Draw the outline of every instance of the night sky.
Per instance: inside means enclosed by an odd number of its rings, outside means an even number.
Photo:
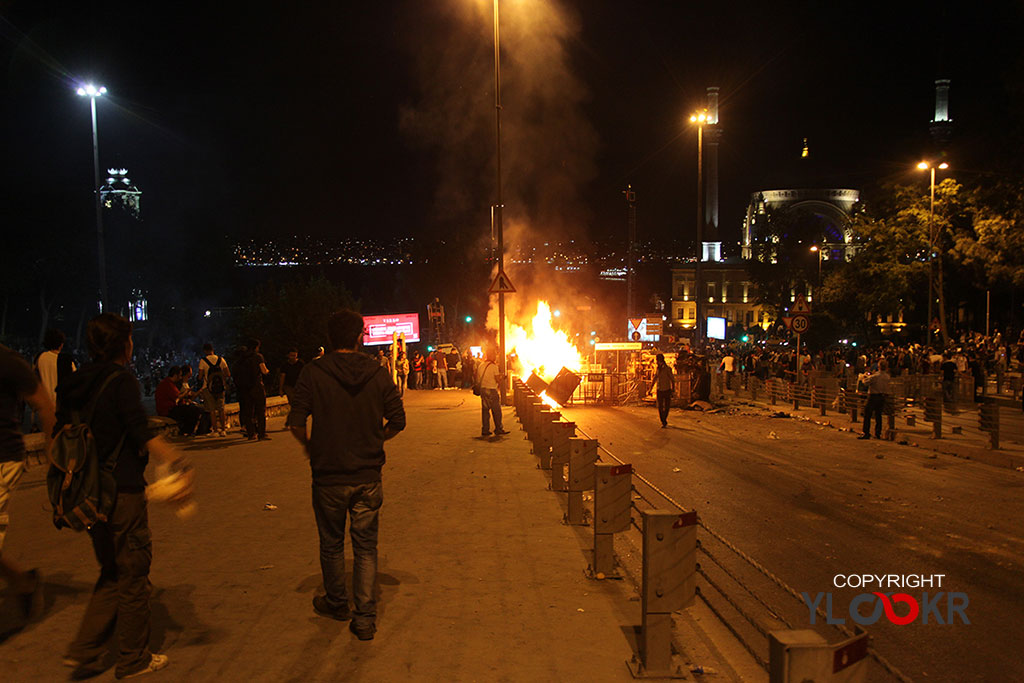
[[[49,3],[2,0],[4,231],[92,235],[89,102],[74,95],[75,84],[93,79],[111,92],[99,105],[101,166],[125,166],[142,192],[144,225],[158,234],[191,242],[211,234],[242,238],[292,234],[484,238],[493,200],[493,50],[489,2],[482,0],[356,3]],[[963,179],[995,178],[1013,167],[1022,136],[1021,4],[944,2],[864,3],[718,3],[506,0],[501,4],[506,205],[510,222],[547,236],[602,238],[624,232],[625,212],[621,192],[628,182],[638,191],[640,238],[690,238],[694,223],[696,140],[685,118],[703,103],[707,85],[721,87],[721,210],[724,239],[735,243],[750,192],[794,184],[867,189],[881,181],[914,181],[910,168],[927,149],[935,77],[952,79],[950,111],[956,131],[951,163]],[[803,138],[808,137],[814,165],[796,166]]]

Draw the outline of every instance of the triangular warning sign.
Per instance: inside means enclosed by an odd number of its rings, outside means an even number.
[[[801,314],[808,315],[811,313],[811,309],[804,296],[801,294],[796,296],[796,300],[793,306],[789,311],[791,315],[796,315]]]
[[[491,294],[510,293],[514,293],[516,290],[507,275],[500,269],[496,276],[492,282],[488,291]]]
[[[643,322],[644,318],[630,318],[629,321],[631,325],[634,330],[638,330]]]
[[[780,319],[786,327],[787,329],[791,329],[792,317],[784,316],[780,318]]]

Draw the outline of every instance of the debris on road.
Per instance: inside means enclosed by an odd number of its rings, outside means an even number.
[[[713,407],[713,405],[706,401],[698,400],[692,402],[688,407],[693,410],[698,410],[704,412],[711,410]]]
[[[779,439],[779,437],[776,433],[775,431],[770,431],[768,435],[769,440],[770,439]]]
[[[276,511],[279,507],[269,502],[266,502],[264,506],[263,510],[268,511]]]
[[[783,411],[778,411],[768,417],[771,419],[778,418],[790,418],[791,416],[790,414]]]
[[[681,469],[677,467],[676,467],[671,470],[675,473],[677,473],[681,472]]]

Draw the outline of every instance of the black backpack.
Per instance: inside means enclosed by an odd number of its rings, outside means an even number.
[[[215,397],[220,397],[224,396],[226,388],[223,373],[221,366],[221,359],[218,355],[215,362],[211,363],[206,356],[202,360],[208,365],[207,374],[207,387],[211,395]]]
[[[101,467],[97,446],[89,425],[98,400],[113,379],[121,373],[117,371],[109,374],[83,411],[72,411],[72,422],[63,426],[54,438],[49,457],[51,465],[47,475],[47,489],[54,512],[53,522],[58,529],[65,527],[78,531],[86,530],[99,521],[107,521],[116,499],[117,489],[113,474],[126,434],[121,437],[115,449]]]

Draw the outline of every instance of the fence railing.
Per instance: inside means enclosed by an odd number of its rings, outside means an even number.
[[[803,603],[798,593],[703,522],[695,510],[687,509],[569,420],[565,420],[558,409],[547,404],[518,378],[513,385],[513,405],[542,469],[550,469],[550,490],[567,494],[566,524],[587,525],[586,492],[592,492],[593,555],[588,574],[595,579],[619,575],[613,543],[615,536],[633,529],[640,533],[641,561],[641,624],[638,653],[629,664],[636,677],[682,677],[682,670],[672,662],[673,612],[691,606],[697,596],[712,610],[775,682],[798,681],[822,661],[832,662],[837,652],[844,655],[842,666],[815,680],[865,681],[868,652],[899,680],[908,680],[868,645],[868,634],[845,632],[847,640],[830,646],[817,632],[797,630],[783,620],[786,630],[769,630],[726,593],[701,565],[706,557],[709,564],[725,567],[698,539],[698,527],[708,536],[707,541],[719,544]],[[719,593],[767,640],[758,648],[726,619],[708,597],[709,592]],[[750,595],[767,606],[757,593],[740,582]],[[698,586],[698,576],[703,578],[705,587]]]
[[[851,424],[862,423],[867,409],[872,409],[872,434],[893,441],[907,435],[939,439],[952,436],[962,436],[977,446],[997,450],[1008,445],[1015,448],[1024,448],[1024,413],[1013,393],[990,393],[991,386],[975,388],[973,382],[959,378],[952,382],[943,382],[939,375],[906,375],[892,378],[884,402],[869,403],[869,397],[853,376],[839,377],[812,374],[805,381],[795,382],[780,378],[734,377],[733,386],[727,390],[721,377],[716,375],[712,383],[712,398],[738,397],[771,406],[813,411],[823,417],[831,415],[847,419]]]

